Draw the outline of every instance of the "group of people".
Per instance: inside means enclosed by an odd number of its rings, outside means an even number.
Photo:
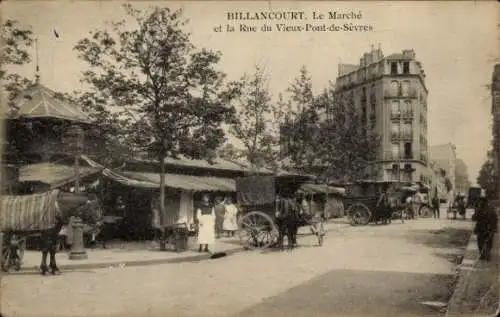
[[[198,233],[198,252],[209,252],[209,245],[214,244],[216,239],[220,238],[225,232],[227,236],[233,236],[238,227],[237,221],[238,217],[238,208],[233,202],[232,197],[228,196],[224,198],[217,196],[213,204],[209,194],[203,194],[200,206],[196,207],[196,213],[195,222]]]
[[[409,219],[415,219],[421,216],[422,206],[427,203],[424,194],[417,190],[412,195],[407,195],[404,201],[400,201],[399,196],[395,194],[397,189],[391,187],[381,193],[376,205],[379,211],[377,221],[381,221],[386,224],[390,222],[393,213],[398,209],[402,211],[403,213],[402,217]],[[431,203],[431,207],[433,212],[434,218],[439,218],[439,207],[440,205],[438,197],[434,197]]]

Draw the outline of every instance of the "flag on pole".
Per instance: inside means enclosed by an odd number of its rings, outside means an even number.
[[[54,31],[54,35],[57,39],[58,38],[60,37],[56,30],[54,28],[53,33]]]

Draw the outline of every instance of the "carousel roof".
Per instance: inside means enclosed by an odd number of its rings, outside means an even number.
[[[16,103],[18,110],[11,118],[15,119],[20,118],[54,118],[71,121],[82,123],[90,123],[90,117],[76,106],[62,99],[57,93],[38,83],[37,83],[26,89]]]

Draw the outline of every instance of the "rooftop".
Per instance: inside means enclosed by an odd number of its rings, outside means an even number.
[[[23,92],[16,102],[18,110],[11,118],[15,119],[20,118],[54,118],[82,123],[89,123],[90,119],[88,115],[81,110],[75,105],[65,101],[60,96],[59,98],[58,93],[38,83],[36,83]]]

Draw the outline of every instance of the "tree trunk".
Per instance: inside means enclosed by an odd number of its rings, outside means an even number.
[[[160,245],[160,250],[166,250],[165,232],[164,227],[165,205],[165,155],[161,154],[159,160],[160,158],[160,202],[159,200],[160,213],[159,217],[161,230]]]

